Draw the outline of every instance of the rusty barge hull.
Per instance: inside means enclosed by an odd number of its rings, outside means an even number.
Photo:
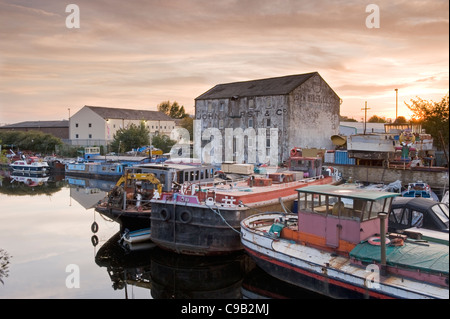
[[[226,254],[243,250],[240,235],[240,221],[252,215],[263,212],[283,211],[284,209],[292,211],[294,202],[297,198],[296,189],[313,184],[331,184],[334,180],[330,177],[320,177],[306,180],[264,187],[255,187],[251,193],[248,189],[216,189],[215,199],[201,201],[197,195],[184,195],[180,194],[167,196],[163,194],[161,199],[151,201],[152,211],[151,217],[152,241],[162,248],[182,254],[193,255],[213,255]]]
[[[180,204],[176,205],[163,203],[156,201],[152,203],[152,212],[151,217],[152,241],[163,249],[169,250],[180,254],[205,256],[227,254],[243,250],[243,247],[240,240],[240,221],[256,213],[254,209],[243,206],[235,208],[200,205],[184,205]],[[268,211],[272,209],[280,208],[280,204],[275,203],[269,203],[264,207],[258,207],[258,210],[264,210]]]

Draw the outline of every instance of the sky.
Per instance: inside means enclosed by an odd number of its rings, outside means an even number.
[[[184,106],[188,113],[194,114],[195,98],[218,84],[314,72],[318,72],[342,100],[340,114],[360,121],[365,117],[364,107],[367,100],[367,117],[374,115],[394,119],[396,114],[409,118],[411,114],[405,104],[418,97],[431,101],[439,101],[449,92],[449,0],[416,1],[404,0],[338,1],[326,0],[129,0],[72,0],[68,2],[52,0],[0,0],[0,125],[35,120],[62,120],[79,111],[84,105],[155,110],[158,104],[168,100]],[[75,4],[79,10],[67,9],[68,4]],[[396,89],[398,89],[398,109],[396,105]]]

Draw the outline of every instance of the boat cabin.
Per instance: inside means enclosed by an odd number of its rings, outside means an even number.
[[[394,193],[357,189],[344,186],[321,185],[298,188],[298,228],[295,239],[305,244],[337,252],[346,255],[360,242],[380,234],[380,222],[379,213],[388,213],[391,208],[393,198],[400,194]],[[387,219],[384,219],[385,227],[387,230]]]
[[[290,171],[296,171],[303,172],[303,176],[306,178],[311,177],[316,177],[322,175],[322,166],[323,162],[321,157],[310,157],[296,156],[292,156],[287,160],[287,165]]]
[[[195,165],[169,164],[161,163],[159,164],[142,164],[127,168],[128,172],[137,173],[152,173],[161,183],[163,192],[171,192],[174,185],[176,186],[180,186],[184,184],[209,184],[214,181],[215,167],[210,165]]]

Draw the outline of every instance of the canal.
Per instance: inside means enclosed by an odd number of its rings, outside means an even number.
[[[36,179],[29,176],[13,176],[3,170],[0,180],[0,299],[229,299],[289,298],[308,299],[321,297],[270,277],[254,265],[253,261],[243,252],[223,257],[204,257],[184,256],[161,250],[150,243],[130,248],[119,243],[120,236],[118,224],[95,212],[94,206],[113,186],[115,182],[60,176],[52,176],[42,179]]]

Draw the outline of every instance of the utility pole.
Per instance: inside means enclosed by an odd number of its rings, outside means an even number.
[[[360,109],[365,111],[364,127],[364,134],[366,134],[366,130],[367,116],[367,110],[371,109],[367,107],[367,100],[365,103],[365,107],[366,108]]]
[[[398,115],[398,90],[397,88],[395,89],[396,95],[396,115],[394,123],[396,123]]]

